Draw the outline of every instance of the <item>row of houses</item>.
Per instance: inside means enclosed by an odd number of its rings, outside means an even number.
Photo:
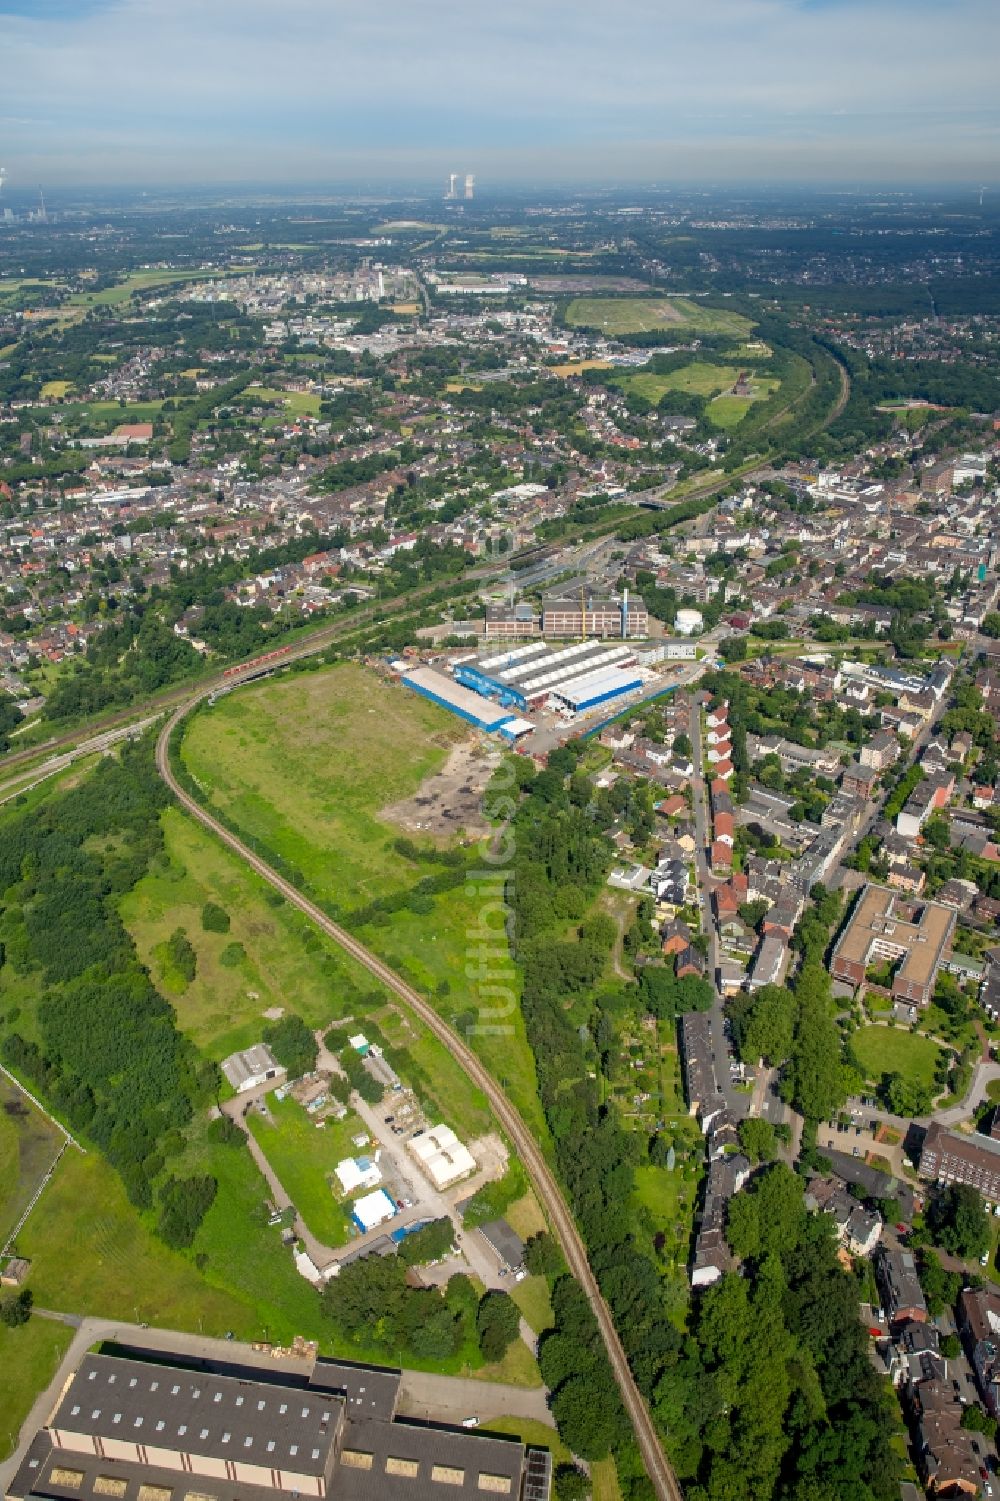
[[[876,1260],[876,1278],[889,1322],[889,1335],[878,1340],[875,1348],[884,1370],[898,1388],[909,1411],[915,1436],[916,1457],[921,1477],[929,1493],[935,1496],[979,1495],[982,1452],[978,1436],[962,1426],[963,1407],[954,1384],[948,1378],[948,1360],[941,1354],[938,1330],[930,1320],[912,1251],[882,1248]]]

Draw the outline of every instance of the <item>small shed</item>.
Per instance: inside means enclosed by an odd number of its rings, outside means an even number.
[[[520,1270],[524,1263],[524,1243],[504,1218],[500,1218],[485,1223],[478,1227],[480,1234],[494,1253],[501,1267],[513,1272]]]
[[[244,1092],[284,1075],[285,1071],[266,1044],[260,1043],[246,1049],[232,1054],[223,1061],[222,1068],[228,1081],[237,1093]]]
[[[25,1281],[28,1275],[31,1263],[27,1258],[12,1256],[5,1260],[0,1270],[0,1285],[14,1287],[21,1286]]]

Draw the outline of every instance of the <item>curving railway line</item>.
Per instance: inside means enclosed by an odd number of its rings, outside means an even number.
[[[620,1393],[648,1473],[659,1501],[683,1501],[683,1495],[631,1372],[611,1316],[589,1264],[581,1236],[552,1171],[521,1116],[470,1047],[439,1016],[429,1003],[395,972],[251,850],[186,791],[175,777],[169,762],[169,742],[175,728],[191,709],[215,690],[207,686],[174,710],[158,736],[156,751],[157,770],[183,808],[400,999],[444,1045],[488,1100],[496,1117],[519,1154],[535,1190],[546,1207],[572,1273],[583,1287],[594,1313]]]

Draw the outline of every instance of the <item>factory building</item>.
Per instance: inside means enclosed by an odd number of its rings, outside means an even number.
[[[586,641],[556,650],[541,641],[497,654],[456,663],[453,672],[458,683],[476,694],[496,700],[501,708],[525,711],[550,703],[574,714],[632,692],[644,683],[633,648],[626,643],[604,644]]]
[[[548,1501],[551,1487],[551,1454],[516,1441],[438,1422],[415,1422],[399,1413],[400,1371],[335,1361],[315,1361],[307,1374],[209,1357],[196,1361],[194,1355],[136,1351],[134,1356],[87,1353],[60,1393],[46,1425],[37,1429],[5,1493],[13,1501],[295,1501],[385,1501],[429,1501],[438,1496],[467,1501],[493,1496],[515,1501]]]
[[[489,732],[498,730],[513,718],[508,705],[497,706],[490,703],[487,697],[469,691],[461,677],[457,683],[431,668],[419,667],[405,671],[401,679],[405,685],[424,697],[455,714],[476,728]]]
[[[593,636],[632,639],[648,635],[648,612],[641,598],[625,592],[621,600],[613,598],[595,598],[583,591],[576,597],[549,596],[543,600],[542,615],[542,633],[546,636],[578,637]]]

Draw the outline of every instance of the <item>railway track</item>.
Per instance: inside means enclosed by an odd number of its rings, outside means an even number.
[[[175,709],[157,737],[156,769],[183,808],[406,1005],[445,1047],[484,1095],[520,1157],[537,1194],[547,1210],[568,1265],[585,1292],[595,1316],[617,1384],[645,1466],[659,1501],[683,1501],[683,1494],[631,1372],[609,1310],[590,1267],[583,1242],[557,1180],[522,1117],[471,1048],[444,1022],[424,997],[249,848],[206,809],[177,780],[170,765],[169,744],[173,731],[190,710],[216,690],[206,686]]]

